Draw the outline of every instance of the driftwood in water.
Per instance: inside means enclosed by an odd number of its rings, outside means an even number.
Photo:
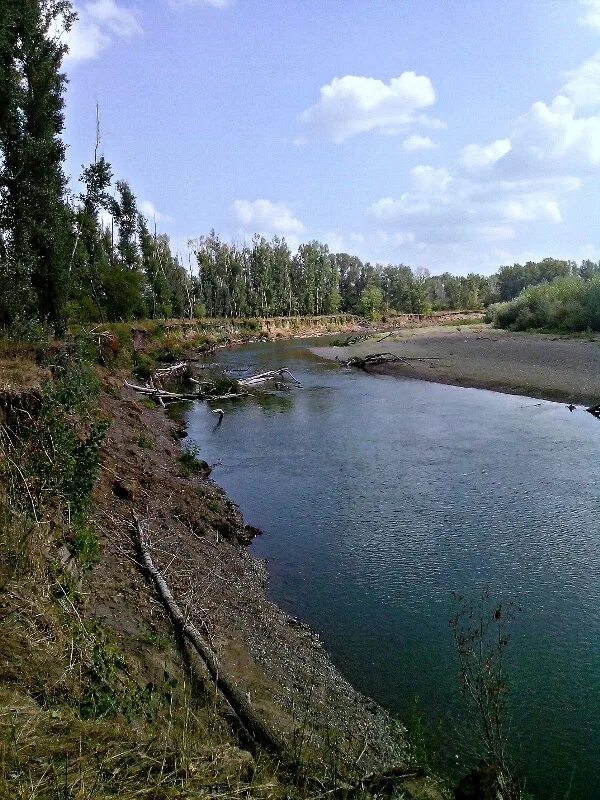
[[[598,419],[600,419],[600,404],[596,404],[587,408],[586,409],[587,412],[591,414]]]
[[[284,366],[278,370],[274,370],[241,379],[237,382],[241,386],[250,387],[273,380],[279,377],[288,376],[297,386],[301,386],[301,384],[292,374],[288,368]]]
[[[392,363],[396,362],[400,363],[404,363],[413,368],[409,361],[404,357],[389,353],[376,353],[362,357],[356,356],[349,359],[344,363],[350,367],[356,367],[364,370],[368,368],[368,367],[380,365],[386,363]]]
[[[192,646],[203,660],[209,673],[217,686],[246,729],[257,743],[279,756],[285,756],[286,748],[282,738],[264,722],[252,708],[246,696],[224,671],[215,653],[177,604],[163,576],[153,563],[141,522],[136,514],[132,512],[134,523],[134,540],[142,564],[154,583],[174,627]]]
[[[172,365],[156,369],[152,375],[153,383],[160,382],[164,380],[187,378],[189,374],[189,365],[185,362],[180,362]]]
[[[383,353],[378,353],[370,354],[363,357],[355,356],[342,363],[349,367],[356,367],[362,369],[387,363],[402,363],[414,369],[412,362],[441,360],[440,357],[416,357],[400,356],[396,354],[387,352]]]
[[[155,387],[147,387],[136,385],[125,381],[125,386],[139,393],[144,394],[158,402],[162,400],[171,402],[191,400],[203,399],[204,395],[198,393],[177,393],[171,392]]]

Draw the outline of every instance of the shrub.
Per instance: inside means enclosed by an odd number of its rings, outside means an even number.
[[[589,330],[600,331],[600,278],[596,277],[586,280],[579,277],[561,277],[548,284],[541,284],[527,288],[516,298],[508,302],[495,304],[488,309],[488,319],[495,327],[521,331],[534,329],[550,331],[575,332]]]

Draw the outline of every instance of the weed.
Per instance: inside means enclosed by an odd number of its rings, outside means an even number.
[[[133,356],[133,372],[136,377],[141,380],[149,380],[151,376],[157,368],[158,364],[156,358],[148,353],[136,351]]]
[[[145,632],[140,635],[139,639],[140,643],[144,644],[160,652],[166,651],[172,643],[172,639],[169,635],[164,633],[160,634],[148,628]]]
[[[100,554],[100,543],[96,532],[91,526],[84,524],[79,524],[71,535],[71,540],[72,549],[78,560],[82,570],[86,571],[92,568],[98,562]]]
[[[75,346],[55,354],[51,366],[53,378],[44,388],[34,414],[27,412],[28,424],[18,431],[5,426],[0,431],[0,468],[8,488],[9,499],[15,508],[30,514],[39,521],[51,508],[54,516],[57,509],[66,521],[85,513],[98,470],[100,446],[109,423],[96,417],[96,405],[99,383],[77,342]]]
[[[425,724],[419,704],[419,698],[415,696],[405,719],[406,731],[406,735],[409,751],[409,758],[414,765],[427,769],[430,767],[430,750],[428,741],[430,733]]]
[[[207,476],[210,472],[210,467],[207,462],[199,458],[199,449],[194,445],[185,450],[180,456],[181,470],[183,476],[188,477],[196,475]]]
[[[155,445],[155,441],[151,435],[142,432],[138,435],[133,440],[140,448],[145,449],[153,449]]]
[[[513,776],[506,745],[505,727],[506,711],[506,698],[509,688],[504,671],[506,650],[509,642],[508,626],[514,617],[515,607],[513,603],[503,604],[494,602],[488,589],[483,589],[476,601],[471,601],[461,595],[453,594],[458,609],[450,621],[459,661],[459,676],[461,688],[470,706],[472,722],[483,746],[485,764],[497,771],[497,779],[502,788],[503,796],[510,800],[518,798],[520,794],[517,783]]]

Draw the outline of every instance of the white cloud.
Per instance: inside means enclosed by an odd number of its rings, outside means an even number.
[[[376,78],[347,75],[341,78],[336,78],[321,88],[319,101],[299,116],[306,133],[297,142],[323,138],[339,144],[357,134],[372,131],[388,134],[400,133],[409,125],[417,123],[439,126],[444,124],[416,112],[433,105],[436,98],[433,86],[429,78],[411,71],[405,72],[386,83]]]
[[[585,13],[579,18],[579,23],[600,31],[600,0],[580,0],[580,5]]]
[[[63,33],[58,25],[53,28],[52,34],[61,37],[68,46],[69,51],[65,57],[65,63],[75,63],[95,59],[116,39],[129,39],[142,34],[142,28],[133,12],[120,4],[115,0],[93,0],[76,9],[78,14],[78,18],[69,33]]]
[[[402,142],[402,146],[407,152],[432,149],[438,146],[432,141],[430,137],[426,137],[415,134],[409,137]]]
[[[140,203],[139,208],[140,211],[149,222],[163,223],[173,221],[170,217],[158,211],[153,203],[149,200],[145,200]]]
[[[589,59],[578,68],[566,73],[567,83],[561,88],[560,93],[570,98],[576,108],[584,109],[597,107],[600,103],[600,53],[596,53],[593,57]]]
[[[259,199],[252,201],[238,199],[233,204],[233,210],[240,224],[246,229],[269,235],[273,233],[280,235],[299,234],[304,231],[304,226],[300,220],[294,216],[292,212],[285,203],[275,203],[266,199]]]
[[[371,205],[369,213],[379,226],[402,236],[414,235],[414,248],[429,248],[439,256],[442,245],[473,250],[480,244],[507,241],[530,229],[531,225],[559,225],[562,221],[561,204],[566,195],[579,189],[585,180],[600,172],[600,52],[564,77],[566,82],[549,102],[538,100],[510,126],[509,135],[486,144],[470,144],[461,151],[454,167],[415,166],[410,172],[408,184],[401,192],[382,197]]]
[[[461,152],[460,161],[464,166],[470,169],[481,167],[486,167],[497,162],[501,158],[511,149],[511,144],[509,139],[501,139],[495,141],[488,145],[484,146],[476,144],[471,144],[465,147]]]
[[[434,194],[446,191],[453,179],[447,168],[436,168],[424,165],[419,165],[410,170],[410,175],[412,183],[416,191]]]
[[[324,242],[329,246],[330,252],[335,253],[347,252],[346,238],[342,235],[334,231],[328,231],[322,237]]]

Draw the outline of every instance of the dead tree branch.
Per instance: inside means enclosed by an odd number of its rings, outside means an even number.
[[[134,541],[143,567],[152,580],[168,613],[174,628],[187,639],[202,659],[216,685],[255,741],[278,756],[285,757],[286,749],[283,739],[262,720],[251,707],[245,695],[223,670],[216,654],[200,634],[198,630],[186,617],[174,599],[164,578],[152,561],[142,524],[136,513],[132,512],[133,519]]]

